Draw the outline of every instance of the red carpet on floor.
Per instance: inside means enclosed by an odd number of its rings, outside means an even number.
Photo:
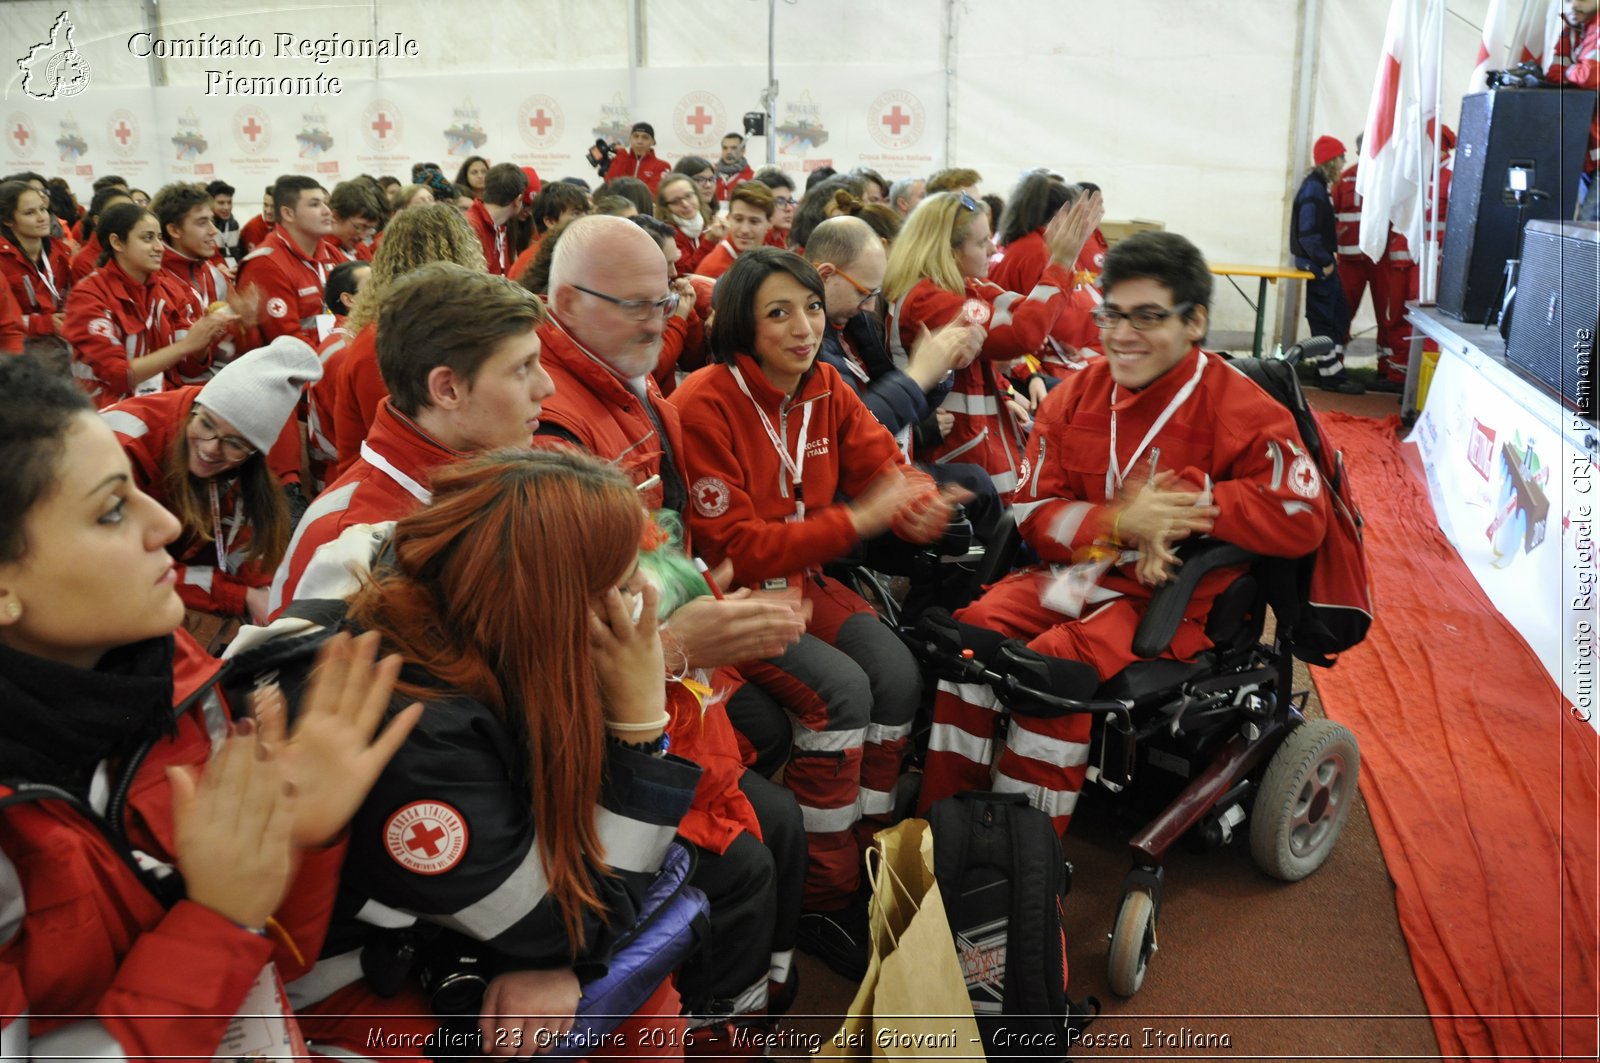
[[[1395,888],[1400,921],[1444,1058],[1595,1059],[1597,1050],[1600,860],[1600,801],[1595,730],[1570,716],[1562,696],[1526,643],[1491,604],[1437,526],[1425,487],[1407,466],[1396,438],[1398,422],[1327,413],[1322,423],[1344,454],[1366,522],[1366,542],[1376,601],[1375,623],[1367,640],[1329,670],[1312,670],[1327,714],[1357,732],[1362,754],[1361,784]],[[1558,592],[1538,587],[1537,594],[1553,601]]]

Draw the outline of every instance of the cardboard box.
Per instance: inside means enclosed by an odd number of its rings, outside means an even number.
[[[1164,223],[1145,219],[1134,219],[1125,221],[1108,219],[1102,221],[1099,227],[1109,246],[1114,246],[1122,240],[1136,233],[1148,231],[1161,231],[1165,229]]]

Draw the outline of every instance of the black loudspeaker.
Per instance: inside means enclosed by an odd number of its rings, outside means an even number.
[[[1600,222],[1530,222],[1524,234],[1522,256],[1506,354],[1507,363],[1561,399],[1568,406],[1593,421],[1596,411],[1595,338],[1600,326]]]
[[[1512,168],[1523,170],[1528,187],[1524,219],[1562,220],[1574,216],[1578,177],[1586,156],[1587,136],[1596,101],[1592,93],[1551,89],[1499,89],[1463,97],[1436,302],[1441,311],[1466,322],[1483,323],[1500,289],[1506,259],[1517,257],[1518,207],[1508,191]]]

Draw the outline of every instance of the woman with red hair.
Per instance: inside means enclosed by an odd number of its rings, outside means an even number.
[[[380,561],[371,583],[352,599],[348,617],[406,660],[399,687],[427,705],[417,729],[388,766],[353,822],[338,911],[361,913],[335,926],[312,979],[326,995],[316,1009],[327,1016],[428,1014],[415,989],[379,1003],[371,992],[404,988],[408,965],[386,967],[374,957],[396,958],[395,950],[377,946],[385,928],[415,941],[436,934],[434,950],[472,973],[421,964],[437,1013],[478,1016],[486,1048],[527,1050],[572,1027],[583,977],[603,967],[664,858],[701,775],[698,766],[667,753],[668,702],[694,696],[680,684],[665,685],[655,590],[637,570],[645,515],[632,484],[608,466],[577,453],[496,451],[436,471],[431,504],[394,526],[391,560]],[[678,996],[665,980],[606,1045],[619,1054],[660,1056],[683,1041]],[[359,1042],[371,1020],[319,1029],[313,1016],[306,1035],[317,1041]],[[477,991],[440,1009],[441,988],[477,985]]]

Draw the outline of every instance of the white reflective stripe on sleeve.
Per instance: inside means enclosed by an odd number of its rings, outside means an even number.
[[[28,1048],[33,1059],[85,1060],[92,1059],[103,1061],[126,1060],[126,1056],[121,1045],[97,1019],[86,1019],[56,1029],[33,1040]]]
[[[10,942],[20,929],[26,912],[26,902],[20,879],[12,863],[4,852],[0,852],[0,944]]]
[[[391,929],[405,928],[414,925],[417,921],[417,916],[394,909],[370,898],[355,915],[356,920],[375,926]]]
[[[893,725],[872,723],[865,729],[864,743],[882,743],[894,741],[908,737],[912,728],[912,722],[908,720],[905,724]]]
[[[1284,463],[1282,451],[1275,441],[1268,441],[1267,446],[1267,452],[1273,463],[1273,472],[1270,489],[1274,492],[1279,491],[1282,487],[1284,471]]]
[[[659,870],[676,831],[676,826],[653,824],[630,818],[607,809],[597,808],[595,818],[596,833],[606,860],[614,869],[652,874]]]
[[[997,493],[1003,496],[1014,490],[1018,484],[1016,472],[1007,471],[991,475],[991,481]]]
[[[804,830],[808,833],[833,833],[850,830],[860,819],[859,803],[853,802],[849,805],[834,809],[819,809],[800,804]]]
[[[1033,512],[1041,507],[1061,500],[1056,498],[1048,498],[1036,501],[1012,503],[1012,513],[1015,523],[1020,526]]]
[[[1351,245],[1339,244],[1337,250],[1338,254],[1349,257],[1354,257],[1362,253],[1359,245]]]
[[[1066,741],[1033,732],[1019,727],[1015,719],[1008,723],[1006,743],[1009,750],[1016,755],[1062,767],[1072,767],[1087,764],[1089,755],[1089,744]]]
[[[113,409],[109,409],[101,413],[101,418],[113,431],[132,438],[138,438],[148,434],[149,426],[141,419],[135,415],[124,411]]]
[[[387,521],[382,523],[351,525],[336,539],[317,548],[304,568],[293,592],[293,600],[347,598],[359,589],[363,577],[371,570],[372,564],[395,522]],[[286,570],[280,565],[280,575]]]
[[[1030,805],[1050,816],[1069,816],[1073,814],[1079,796],[1078,792],[1052,790],[1042,786],[1017,780],[996,772],[991,786],[996,793],[1020,793],[1025,795]]]
[[[1021,293],[1007,291],[1002,294],[994,300],[993,307],[994,313],[987,327],[989,331],[1011,324],[1013,315],[1011,309],[1015,303],[1024,298]]]
[[[771,956],[769,971],[769,980],[780,985],[787,981],[793,964],[794,949],[781,952],[773,952]]]
[[[440,925],[463,932],[480,941],[492,941],[533,911],[548,893],[548,886],[537,844],[531,842],[523,860],[501,884],[488,894],[452,915],[429,919]]]
[[[1042,303],[1046,302],[1062,293],[1060,289],[1051,285],[1040,284],[1035,286],[1033,290],[1026,296],[1026,301]]]
[[[364,976],[360,961],[361,949],[356,949],[345,953],[319,960],[309,972],[300,978],[286,984],[285,989],[290,1005],[297,1010],[320,1002],[339,990],[358,981]]]
[[[1313,512],[1313,508],[1306,503],[1298,501],[1283,501],[1282,506],[1286,515],[1293,516]]]
[[[938,690],[953,695],[968,705],[999,711],[1000,703],[992,688],[983,683],[956,683],[946,680],[939,680]]]
[[[942,752],[956,754],[969,761],[986,766],[991,763],[994,752],[993,738],[977,736],[951,724],[934,723],[930,731],[929,752]]]
[[[862,728],[831,731],[815,731],[796,724],[793,729],[793,746],[795,750],[806,752],[843,752],[861,747],[865,737],[866,729]]]
[[[858,805],[861,815],[886,815],[892,811],[892,796],[889,792],[873,790],[863,785],[859,788]]]
[[[334,490],[325,492],[312,502],[298,524],[275,574],[269,594],[268,613],[276,613],[289,603],[285,599],[285,586],[288,576],[290,559],[295,556],[303,536],[323,516],[347,510],[357,486],[354,482]]]
[[[996,415],[999,408],[997,398],[991,394],[975,395],[951,391],[942,402],[940,408],[951,412],[973,416]]]
[[[29,1047],[29,1014],[24,1012],[7,1018],[5,1026],[0,1027],[0,1060],[26,1060],[31,1058]]]
[[[197,587],[208,594],[212,592],[214,567],[208,566],[190,566],[185,569],[182,580],[185,585]]]
[[[1094,506],[1089,502],[1072,502],[1065,506],[1055,519],[1049,532],[1052,539],[1062,546],[1070,548],[1079,531],[1084,520]]]

